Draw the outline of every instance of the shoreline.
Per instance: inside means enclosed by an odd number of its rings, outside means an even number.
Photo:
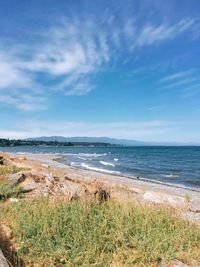
[[[59,159],[63,157],[62,156],[58,154],[42,153],[9,153],[9,154],[18,156],[18,155],[23,157],[24,156],[34,161],[42,162],[47,163],[52,166],[54,167],[58,167],[63,169],[77,171],[78,173],[82,172],[86,172],[90,176],[96,174],[102,178],[104,177],[109,179],[109,178],[113,179],[115,177],[119,179],[120,177],[120,182],[125,182],[129,181],[130,183],[134,183],[143,185],[143,184],[155,186],[159,186],[164,189],[164,188],[179,189],[184,191],[191,192],[199,193],[199,197],[200,195],[200,190],[193,188],[187,187],[183,185],[174,184],[166,183],[161,181],[140,177],[138,180],[136,176],[131,176],[120,173],[119,174],[113,173],[108,173],[95,170],[89,169],[83,167],[73,166],[60,162],[59,163]]]
[[[103,174],[113,175],[122,178],[126,178],[132,180],[141,181],[154,184],[158,184],[162,185],[176,188],[180,189],[184,189],[189,191],[200,192],[200,188],[195,188],[183,185],[184,184],[169,183],[154,179],[142,177],[130,176],[132,175],[125,174],[118,172],[118,173],[114,171],[109,173],[107,170],[104,171],[92,169],[76,166],[72,166],[69,164],[67,164],[61,163],[69,167],[72,167],[78,170],[86,170],[95,172]]]
[[[94,167],[89,168],[80,166],[75,166],[65,163],[58,161],[63,158],[65,157],[61,154],[57,153],[40,153],[12,152],[14,153],[9,152],[9,154],[20,155],[20,156],[27,155],[36,155],[36,158],[39,154],[41,157],[45,156],[43,157],[47,156],[52,157],[52,160],[64,165],[65,166],[79,170],[83,170],[90,171],[102,174],[103,175],[109,175],[118,177],[124,179],[122,178],[127,178],[127,179],[145,182],[155,184],[166,186],[189,191],[198,192],[200,193],[200,187],[194,188],[196,187],[192,187],[182,184],[166,182],[160,180],[149,178],[133,176],[125,173],[123,173],[116,171],[111,171],[102,169],[102,170],[95,167],[93,168]]]
[[[65,194],[73,194],[79,192],[87,191],[92,195],[100,188],[108,192],[111,198],[118,201],[137,203],[143,203],[157,205],[162,205],[174,208],[181,211],[181,216],[186,219],[193,220],[200,225],[200,191],[192,190],[188,188],[176,186],[170,184],[166,184],[151,180],[132,178],[121,175],[109,174],[67,165],[63,163],[59,162],[60,156],[51,154],[38,154],[22,153],[18,154],[14,153],[1,153],[19,167],[29,168],[33,174],[31,175],[43,176],[47,177],[51,176],[60,182],[52,183],[53,192],[57,192],[55,188],[62,186]],[[32,195],[37,194],[41,195],[45,190],[47,184],[43,183],[33,183],[32,179],[27,179],[23,184],[27,188],[33,187]],[[56,195],[58,193],[52,193]]]

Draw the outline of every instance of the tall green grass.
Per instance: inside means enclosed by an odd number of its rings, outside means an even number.
[[[5,175],[19,172],[25,169],[15,166],[0,166],[0,176],[4,176]]]
[[[1,180],[0,181],[0,201],[3,201],[9,198],[14,197],[19,197],[19,196],[22,192],[23,191],[22,187],[18,186],[15,186],[7,181],[8,180],[3,179]]]
[[[169,262],[173,259],[178,259],[184,262],[189,263],[195,261],[196,266],[200,265],[200,232],[197,227],[179,218],[173,211],[158,207],[152,207],[141,205],[129,206],[125,206],[109,201],[101,205],[97,201],[85,202],[75,201],[71,203],[65,204],[61,202],[54,203],[46,197],[32,200],[23,200],[10,206],[2,206],[0,212],[0,220],[2,215],[11,226],[13,230],[13,234],[19,256],[24,260],[27,265],[40,266],[100,266],[104,267],[109,266],[114,261],[121,263],[124,266],[157,266],[162,261]]]
[[[0,166],[0,201],[12,197],[18,197],[22,191],[22,188],[19,186],[15,186],[11,183],[5,178],[6,175],[16,173],[21,171],[24,169],[14,166]]]

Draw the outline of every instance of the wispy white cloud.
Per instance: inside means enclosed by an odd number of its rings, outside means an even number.
[[[199,75],[197,71],[193,69],[189,69],[191,70],[187,70],[172,74],[166,76],[158,80],[158,84],[162,86],[158,89],[166,92],[170,92],[172,91],[167,89],[174,89],[172,90],[178,92],[178,95],[182,98],[190,97],[194,95],[198,94],[199,84],[200,78],[199,80]]]
[[[181,78],[185,77],[184,78],[188,76],[192,76],[190,75],[195,71],[191,70],[188,70],[180,72],[174,74],[168,75],[167,76],[160,79],[159,82],[167,82],[176,80],[180,78]]]
[[[159,89],[166,90],[164,89],[169,89],[179,87],[184,85],[188,85],[188,84],[190,85],[194,82],[199,81],[199,77],[189,77],[191,78],[186,78],[182,80],[178,80],[174,82],[172,82],[168,85],[165,86]]]
[[[181,97],[183,98],[187,98],[192,97],[196,95],[200,94],[200,83],[197,83],[197,84],[190,86],[187,87],[182,89]]]
[[[13,58],[6,58],[6,56],[0,54],[0,89],[3,89],[12,88],[12,90],[16,88],[27,88],[31,86],[32,86],[32,81],[31,77],[28,77],[22,70],[17,67],[14,61],[12,63]]]
[[[40,97],[28,95],[24,95],[20,94],[18,95],[0,95],[0,104],[7,106],[15,107],[21,110],[26,111],[42,110],[46,109],[45,100],[42,96],[42,98]]]
[[[23,110],[31,110],[44,108],[46,98],[53,92],[60,91],[64,96],[77,95],[79,96],[87,94],[96,88],[92,81],[91,77],[102,69],[106,64],[117,59],[116,49],[126,50],[130,53],[134,53],[134,48],[141,48],[148,45],[152,45],[158,42],[171,39],[190,29],[194,25],[194,20],[190,19],[183,20],[173,25],[165,22],[155,26],[151,24],[140,26],[133,20],[128,20],[122,25],[116,26],[113,22],[113,17],[105,27],[99,26],[98,21],[87,19],[83,21],[76,18],[70,22],[66,21],[60,26],[51,28],[40,35],[40,42],[35,43],[30,46],[26,45],[22,46],[17,49],[11,47],[6,50],[0,49],[0,88],[3,93],[1,97],[0,102]],[[51,85],[46,85],[44,80],[40,79],[40,75],[44,76],[49,80]],[[29,94],[31,100],[22,96]],[[177,77],[171,77],[171,81]]]
[[[134,45],[133,43],[133,47],[141,47],[145,45],[151,45],[155,43],[160,41],[169,40],[174,38],[187,30],[191,28],[194,23],[194,19],[186,19],[182,20],[176,24],[172,25],[166,23],[162,23],[162,24],[158,26],[148,25],[144,26],[141,31],[138,32]]]

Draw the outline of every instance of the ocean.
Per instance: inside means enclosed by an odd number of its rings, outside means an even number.
[[[5,147],[0,149],[2,151],[20,153],[51,153],[63,156],[60,160],[62,163],[76,167],[98,171],[105,173],[112,173],[118,175],[122,175],[130,177],[136,177],[154,180],[172,184],[180,185],[188,187],[200,189],[200,147],[156,147],[158,146],[150,147],[52,147],[34,147],[23,146],[19,147]]]

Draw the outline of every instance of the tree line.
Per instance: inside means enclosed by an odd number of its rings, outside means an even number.
[[[25,146],[116,146],[108,143],[94,142],[69,142],[51,141],[46,141],[30,140],[26,140],[16,139],[18,140],[12,139],[1,139],[0,137],[0,147],[6,147]]]

